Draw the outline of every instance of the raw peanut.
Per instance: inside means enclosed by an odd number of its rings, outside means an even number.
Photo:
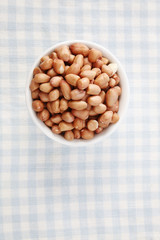
[[[110,78],[109,85],[112,89],[116,84],[116,80],[112,78]]]
[[[60,98],[64,96],[63,95],[61,89],[59,89],[59,96]]]
[[[63,78],[62,76],[54,76],[56,77],[52,77],[50,80],[50,84],[54,87],[59,87],[60,85],[60,83]]]
[[[48,110],[47,109],[43,109],[40,113],[39,111],[37,115],[40,120],[44,122],[48,120],[50,116],[50,114]]]
[[[52,132],[56,134],[60,134],[61,132],[61,131],[58,125],[53,125],[52,128]]]
[[[105,63],[105,65],[109,63],[109,60],[107,58],[103,57],[101,59],[103,63],[104,65]]]
[[[54,101],[58,99],[59,97],[59,90],[57,89],[52,90],[49,94],[49,101]]]
[[[97,60],[98,59],[102,57],[102,53],[98,50],[93,48],[89,51],[88,58],[90,62],[96,62]]]
[[[71,96],[70,97],[71,92],[71,88],[69,84],[64,80],[61,80],[60,84],[60,88],[62,92],[64,97],[66,100],[70,100]]]
[[[86,89],[89,85],[90,82],[88,78],[86,77],[84,78],[82,78],[77,81],[77,87],[81,90],[82,90]]]
[[[103,128],[99,126],[95,131],[97,135],[98,134],[101,133],[103,130]]]
[[[53,102],[51,102],[51,106],[53,113],[60,113],[59,103],[60,105],[59,99]]]
[[[106,73],[110,78],[113,74],[113,72],[112,69],[108,66],[110,65],[102,65],[102,68],[101,69],[103,73]]]
[[[109,127],[107,126],[111,123],[112,119],[113,113],[112,111],[107,111],[101,115],[98,119],[99,126],[103,128]]]
[[[65,122],[70,123],[74,121],[74,117],[72,113],[70,112],[65,112],[62,114],[62,118]]]
[[[86,108],[89,112],[91,110],[92,106],[89,104],[87,104],[87,108]]]
[[[57,115],[52,116],[50,119],[52,123],[54,123],[59,124],[62,120],[62,118],[60,114],[55,114]]]
[[[119,119],[119,115],[117,113],[113,113],[112,119],[111,123],[116,123]]]
[[[91,70],[96,72],[96,76],[100,75],[101,74],[101,70],[98,68],[94,68]]]
[[[85,94],[83,98],[82,97],[82,101],[86,101],[89,96],[88,94]]]
[[[53,88],[53,86],[49,83],[51,82],[46,82],[48,83],[43,83],[40,85],[40,89],[42,92],[49,93]]]
[[[71,91],[71,99],[74,100],[80,100],[85,96],[86,92],[82,90],[76,89],[75,89]]]
[[[80,130],[85,127],[85,121],[81,119],[77,118],[76,117],[73,123],[74,128],[78,130]]]
[[[117,99],[117,102],[111,107],[106,108],[110,111],[114,112],[118,112],[119,108],[119,101]]]
[[[67,71],[68,70],[70,66],[66,65],[65,68],[63,75],[65,76]]]
[[[93,107],[93,112],[94,110],[97,114],[101,114],[105,112],[107,108],[105,104],[100,103],[98,106]]]
[[[101,89],[105,89],[108,85],[109,80],[109,76],[105,73],[100,74],[95,80],[94,83],[100,87]]]
[[[45,60],[40,64],[40,68],[44,71],[52,68],[53,62],[54,61],[50,58]]]
[[[116,73],[111,77],[116,81],[116,85],[120,82],[120,78],[119,77]]]
[[[42,102],[49,102],[49,97],[48,93],[41,92],[40,91],[39,96]]]
[[[39,73],[42,73],[42,71],[39,67],[35,67],[37,68],[34,68],[33,73],[33,75],[35,75]]]
[[[66,99],[62,98],[60,101],[60,111],[61,113],[68,109],[68,103]]]
[[[105,92],[103,91],[101,91],[99,95],[101,97],[102,101],[103,104],[105,100]]]
[[[31,93],[32,99],[38,99],[39,97],[39,91],[40,93],[39,89],[37,89]]]
[[[96,75],[96,72],[91,70],[86,70],[80,73],[80,77],[82,78],[86,77],[90,80],[94,79]]]
[[[89,130],[85,128],[81,130],[81,137],[86,140],[92,139],[94,136],[94,132]]]
[[[67,75],[73,73],[71,74],[75,74],[78,75],[80,71],[80,66],[76,63],[72,62],[74,63],[67,69],[66,74]]]
[[[96,116],[97,114],[93,109],[92,107],[89,112],[89,116]]]
[[[87,123],[87,128],[91,131],[95,131],[98,127],[98,122],[95,120],[89,120]]]
[[[76,110],[83,110],[87,108],[87,103],[84,101],[70,101],[68,104],[69,107]]]
[[[49,75],[51,77],[57,76],[57,74],[52,67],[51,69],[47,71],[47,75]]]
[[[83,120],[86,120],[87,119],[89,115],[89,111],[85,109],[86,110],[78,110],[72,109],[72,111],[71,111],[74,116]]]
[[[99,59],[97,59],[97,61],[93,63],[93,67],[96,68],[101,68],[103,64],[103,61]]]
[[[62,45],[64,46],[61,46],[55,49],[55,51],[57,54],[58,58],[62,59],[63,61],[68,62],[70,58],[70,54],[71,54],[68,46],[66,45]]]
[[[71,45],[70,46],[71,52],[76,55],[78,54],[82,54],[83,56],[87,56],[89,52],[89,48],[85,45],[81,43],[75,43]]]
[[[89,62],[88,57],[85,57],[84,60],[84,65],[90,65],[92,68],[92,64],[93,63]],[[90,69],[89,68],[89,70],[90,70]]]
[[[64,72],[65,67],[64,62],[63,60],[59,59],[54,59],[53,61],[53,65],[55,72],[59,74],[63,74]]]
[[[46,74],[42,73],[39,73],[34,76],[34,81],[37,83],[45,83],[49,81],[50,78],[51,77]]]
[[[77,81],[81,78],[77,75],[73,74],[69,74],[65,76],[66,81],[71,85],[74,86],[76,86]]]
[[[102,100],[100,96],[90,96],[89,98],[88,96],[87,102],[92,106],[98,106],[101,102]]]
[[[37,112],[41,112],[44,108],[44,103],[42,101],[38,100],[34,100],[32,103],[32,106],[33,110]]]
[[[52,111],[51,103],[49,102],[47,102],[47,108],[50,113],[53,114],[53,109]]]
[[[106,105],[109,107],[113,107],[116,102],[117,102],[118,98],[121,93],[121,88],[117,86],[118,87],[111,88],[107,91],[106,96]]]
[[[58,59],[57,53],[53,52],[52,52],[49,57],[53,59],[54,61],[54,59]]]
[[[48,127],[52,127],[53,125],[53,121],[52,123],[51,119],[47,119],[49,120],[45,121],[45,123]]]
[[[35,91],[36,90],[39,88],[39,84],[36,82],[35,81],[33,78],[30,84],[30,88],[31,92]]]
[[[117,63],[111,63],[107,66],[110,67],[112,71],[112,75],[116,73],[118,69],[118,67]]]
[[[72,141],[74,138],[74,134],[70,129],[68,132],[67,130],[64,134],[64,138],[69,141]]]
[[[80,131],[77,129],[73,129],[74,137],[76,139],[80,139]]]
[[[122,91],[120,87],[119,86],[115,86],[114,88],[117,92],[120,97]]]
[[[89,84],[88,88],[87,89],[87,94],[92,95],[98,95],[101,91],[100,87],[98,85],[94,84]]]
[[[91,66],[87,64],[85,65],[81,68],[81,72],[85,71],[86,70],[91,70]],[[93,69],[92,68],[92,70],[93,70]]]
[[[81,69],[83,65],[84,58],[82,54],[77,54],[79,55],[76,55],[74,59],[74,63],[78,64],[80,67]]]
[[[42,62],[49,59],[49,56],[47,55],[45,56],[43,56],[40,60],[40,62]]]
[[[70,53],[70,57],[68,63],[71,64],[72,64],[75,58],[75,55],[71,54]]]
[[[61,132],[66,131],[72,130],[74,128],[72,123],[66,123],[68,122],[61,121],[59,124],[59,128]]]

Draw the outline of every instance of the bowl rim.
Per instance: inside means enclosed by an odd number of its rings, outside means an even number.
[[[108,49],[101,45],[97,43],[91,41],[83,40],[66,40],[68,41],[59,42],[52,45],[52,46],[48,48],[38,56],[32,65],[28,75],[27,74],[27,78],[25,88],[25,97],[27,108],[31,117],[33,121],[40,129],[43,133],[51,139],[56,141],[62,144],[74,147],[82,147],[89,144],[93,144],[101,141],[105,138],[109,137],[120,125],[127,111],[127,110],[129,103],[129,98],[130,92],[128,80],[126,73],[122,65],[115,55]],[[70,45],[74,43],[81,43],[85,44],[89,47],[93,47],[98,49],[102,51],[107,53],[103,55],[110,55],[105,57],[111,58],[115,60],[113,62],[117,63],[119,68],[123,74],[124,78],[123,81],[125,81],[126,92],[125,99],[126,97],[125,105],[123,109],[123,113],[120,117],[119,121],[113,125],[112,130],[111,128],[109,132],[107,128],[106,131],[103,135],[99,134],[91,140],[86,140],[82,139],[78,140],[68,141],[64,138],[60,138],[57,136],[60,136],[53,133],[52,137],[47,130],[46,132],[44,127],[46,127],[51,131],[46,125],[42,126],[40,122],[42,122],[33,114],[35,114],[30,103],[29,98],[31,99],[31,96],[29,86],[33,75],[33,71],[36,66],[38,66],[40,60],[43,56],[48,54],[56,48],[62,45]]]

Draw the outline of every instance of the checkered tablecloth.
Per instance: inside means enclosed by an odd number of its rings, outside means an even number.
[[[63,0],[0,0],[0,7],[0,240],[160,240],[160,0],[154,0]],[[126,117],[118,130],[103,142],[83,148],[74,148],[62,145],[49,139],[34,125],[27,111],[25,100],[25,85],[27,76],[34,61],[45,49],[58,42],[73,39],[82,39],[96,42],[111,50],[118,58],[126,70],[128,76],[130,88],[130,102]]]

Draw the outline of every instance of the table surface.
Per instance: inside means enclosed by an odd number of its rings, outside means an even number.
[[[0,132],[0,240],[131,240],[160,240],[160,234],[160,96],[160,1],[156,0],[127,0],[80,0],[58,0],[50,1],[36,0],[8,0],[0,2]],[[119,130],[103,142],[81,148],[74,148],[62,145],[49,139],[34,125],[27,111],[25,100],[25,84],[28,73],[35,59],[47,48],[58,42],[71,39],[82,39],[96,42],[111,50],[119,59],[126,70],[128,76],[130,88],[130,99],[129,108]]]

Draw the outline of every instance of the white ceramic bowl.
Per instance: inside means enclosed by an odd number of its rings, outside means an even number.
[[[129,99],[129,89],[128,80],[125,72],[122,66],[117,58],[107,49],[103,47],[102,46],[92,42],[80,40],[75,40],[71,41],[67,41],[58,43],[54,45],[50,48],[45,51],[41,56],[39,56],[33,65],[28,77],[26,87],[26,101],[29,112],[35,124],[41,129],[43,133],[53,140],[54,140],[60,143],[72,146],[86,146],[86,144],[97,143],[95,142],[101,141],[107,137],[109,137],[117,128],[120,124],[123,118],[127,108]],[[120,119],[117,123],[109,125],[109,127],[103,130],[103,132],[99,134],[96,134],[94,138],[90,140],[85,140],[81,139],[77,140],[74,140],[70,142],[66,140],[65,140],[63,136],[54,134],[42,121],[37,118],[36,114],[32,108],[32,102],[31,93],[29,87],[31,81],[33,76],[33,70],[37,65],[38,67],[41,58],[45,55],[47,55],[55,49],[61,45],[70,45],[76,42],[80,42],[85,44],[90,48],[96,48],[100,50],[102,52],[103,56],[107,57],[111,62],[119,64],[118,65],[118,73],[120,77],[120,85],[122,89],[122,93],[120,97],[119,105],[119,109],[118,113],[120,117]]]

